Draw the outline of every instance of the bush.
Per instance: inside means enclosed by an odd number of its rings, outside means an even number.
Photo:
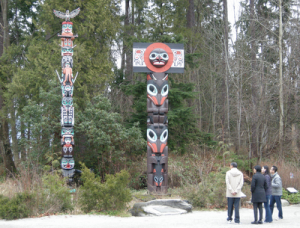
[[[286,199],[289,203],[293,204],[297,204],[300,203],[300,195],[299,191],[298,193],[289,193],[288,191],[283,188],[282,190],[283,192],[282,199]]]
[[[82,165],[82,174],[81,178],[83,182],[83,186],[80,188],[80,192],[79,201],[83,211],[87,213],[93,210],[100,211],[111,211],[124,209],[126,207],[126,203],[131,201],[132,197],[129,189],[127,186],[129,183],[129,174],[127,171],[123,170],[115,175],[105,175],[105,182],[101,183],[101,177],[95,177],[95,174],[90,171],[83,163]]]
[[[204,177],[201,183],[197,186],[190,186],[184,189],[183,196],[187,198],[192,204],[195,207],[201,208],[206,207],[223,208],[227,205],[226,194],[226,188],[225,177],[227,168],[223,168],[220,172],[212,172],[208,175]]]
[[[0,195],[0,218],[9,220],[23,218],[27,217],[31,214],[31,210],[33,201],[33,196],[30,194],[25,192],[23,193],[19,193],[12,198],[11,199],[2,195]]]
[[[10,185],[12,180],[7,180],[7,188],[4,192],[8,193],[8,191],[13,192],[7,196],[0,195],[0,218],[5,219],[13,219],[22,218],[44,214],[49,214],[70,211],[68,210],[73,210],[70,191],[66,184],[66,180],[57,174],[46,174],[41,177],[27,173],[29,175],[17,176],[13,181],[14,186],[18,186],[20,192],[14,192]],[[25,180],[28,180],[28,186],[24,189]],[[37,181],[33,181],[33,177],[37,177]]]
[[[42,183],[43,191],[40,196],[41,198],[39,208],[42,212],[43,213],[47,212],[48,213],[62,212],[71,211],[73,210],[73,207],[71,197],[70,190],[67,186],[66,181],[66,179],[61,177],[56,173],[54,174],[47,174],[42,177]]]

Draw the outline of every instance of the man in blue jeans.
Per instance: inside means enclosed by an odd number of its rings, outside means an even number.
[[[279,213],[278,214],[279,219],[283,219],[282,206],[281,202],[282,190],[282,182],[280,177],[277,172],[278,168],[276,166],[272,166],[270,170],[271,177],[272,179],[271,183],[272,189],[272,194],[270,200],[270,206],[271,212],[273,215],[273,211],[275,202]]]
[[[240,199],[242,194],[241,190],[244,182],[243,173],[237,169],[237,163],[233,161],[230,165],[230,170],[226,172],[226,194],[228,205],[228,215],[227,219],[228,223],[232,223],[233,208],[234,206],[235,214],[234,222],[238,224],[240,223],[239,208]]]

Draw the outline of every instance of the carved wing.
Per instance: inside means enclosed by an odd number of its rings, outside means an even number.
[[[65,19],[66,18],[66,14],[56,10],[53,10],[53,13],[58,17],[62,19]]]
[[[78,8],[74,10],[70,13],[69,17],[72,18],[76,17],[79,13],[80,12],[80,8]]]

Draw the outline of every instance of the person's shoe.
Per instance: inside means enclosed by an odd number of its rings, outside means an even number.
[[[232,224],[232,220],[228,220],[227,222],[228,224]]]
[[[240,222],[235,222],[236,225],[240,225]]]
[[[280,218],[279,216],[278,220],[280,220],[284,218]]]
[[[257,224],[263,224],[263,222],[262,221],[258,221]]]
[[[258,222],[257,221],[253,221],[253,222],[250,223],[252,224],[258,224]]]

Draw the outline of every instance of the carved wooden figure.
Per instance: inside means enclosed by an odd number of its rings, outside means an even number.
[[[133,48],[133,72],[147,72],[147,111],[148,115],[147,120],[147,188],[151,194],[166,194],[168,190],[168,148],[167,144],[168,136],[168,117],[167,117],[169,105],[168,97],[169,89],[168,77],[169,73],[183,73],[184,67],[184,52],[182,44],[171,44],[155,43],[151,44],[147,43],[134,43]]]
[[[74,83],[78,74],[78,71],[74,80],[73,77],[73,58],[72,60],[74,44],[73,43],[74,39],[79,36],[73,34],[73,23],[69,21],[80,13],[80,7],[70,13],[68,9],[65,13],[55,10],[52,11],[56,16],[66,20],[62,24],[62,35],[58,34],[61,40],[61,45],[60,43],[62,60],[61,61],[62,74],[61,77],[57,71],[56,72],[58,77],[61,84],[62,94],[61,121],[62,130],[61,131],[61,138],[62,154],[61,167],[63,170],[62,174],[66,177],[72,178],[75,172],[74,168],[75,162],[73,157],[74,155],[74,148],[75,144],[74,135],[74,116],[73,97]]]

